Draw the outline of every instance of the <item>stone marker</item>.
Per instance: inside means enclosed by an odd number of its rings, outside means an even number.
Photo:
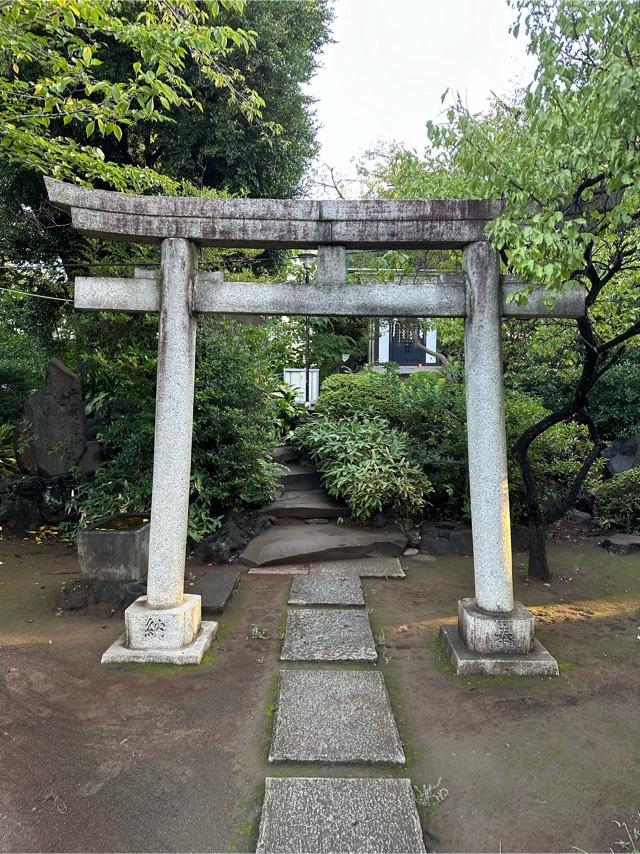
[[[377,661],[378,654],[366,611],[348,611],[335,609],[327,610],[319,608],[296,608],[287,612],[287,627],[280,657],[281,661]]]
[[[377,651],[366,611],[331,609],[298,608],[288,611],[286,632],[281,655],[282,661],[377,661]]]
[[[87,448],[84,407],[79,377],[59,360],[54,358],[49,361],[46,368],[44,387],[30,397],[25,407],[23,417],[16,430],[15,445],[18,462],[24,472],[46,476],[56,476],[66,473],[80,461]]]
[[[201,596],[201,610],[216,613],[221,613],[230,599],[240,579],[240,571],[232,569],[224,569],[222,570],[212,570],[197,578],[192,582],[185,582],[185,592]]]
[[[404,764],[405,757],[393,716],[382,674],[369,671],[319,671],[294,670],[281,672],[278,708],[269,758],[270,762],[284,761],[334,763],[384,763]]]
[[[406,779],[267,778],[257,849],[258,854],[290,854],[294,852],[321,852],[325,854],[340,852],[370,852],[374,854],[385,854],[392,852],[425,852],[421,828],[410,781]]]
[[[288,605],[321,605],[354,606],[364,606],[365,602],[359,577],[353,575],[349,576],[310,575],[295,577],[291,585]]]

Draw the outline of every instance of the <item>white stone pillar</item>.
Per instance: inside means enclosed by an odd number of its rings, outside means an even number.
[[[163,241],[160,278],[160,308],[152,497],[151,509],[147,595],[139,598],[125,611],[125,635],[103,655],[102,662],[132,661],[186,664],[200,662],[217,628],[216,622],[201,622],[201,596],[184,593],[184,582],[189,502],[195,370],[196,321],[193,313],[197,252],[195,244],[183,238],[168,238]]]
[[[183,599],[190,479],[195,367],[196,322],[192,309],[197,258],[195,245],[186,239],[172,238],[163,240],[161,264],[161,300],[159,326],[153,476],[147,590],[147,605],[151,608],[170,608],[180,605]]]
[[[499,267],[499,255],[485,241],[467,245],[463,253],[467,300],[467,316],[465,322],[465,371],[470,495],[473,531],[473,546],[477,607],[490,612],[511,612],[514,607],[512,576],[512,564],[501,343],[501,303]]]

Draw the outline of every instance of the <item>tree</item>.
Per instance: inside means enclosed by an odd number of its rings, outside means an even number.
[[[586,288],[587,315],[577,321],[574,339],[577,368],[573,384],[550,412],[523,431],[515,447],[523,480],[531,537],[529,574],[545,579],[551,576],[546,554],[546,526],[571,508],[604,443],[589,404],[596,383],[624,357],[630,341],[640,333],[637,280],[640,251],[638,225],[640,218],[640,103],[636,97],[640,81],[640,5],[628,0],[515,0],[514,36],[523,30],[538,65],[533,83],[507,103],[496,98],[488,114],[472,115],[457,98],[448,108],[446,124],[427,123],[431,146],[425,159],[404,150],[392,151],[366,174],[374,193],[434,197],[476,196],[504,201],[504,214],[492,222],[487,233],[501,255],[505,268],[526,281],[546,284],[550,298],[576,281]],[[588,426],[592,446],[567,490],[553,502],[543,502],[529,461],[532,444],[555,424],[574,419]],[[526,290],[517,298],[527,299]]]

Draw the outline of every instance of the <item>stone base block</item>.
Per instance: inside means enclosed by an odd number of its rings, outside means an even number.
[[[478,608],[476,599],[468,598],[458,601],[458,627],[459,633],[468,650],[483,655],[505,654],[516,655],[527,655],[534,649],[534,615],[521,603],[516,602],[513,611],[501,613],[491,613]]]
[[[185,594],[182,603],[174,608],[154,609],[147,607],[147,596],[140,597],[125,610],[125,646],[132,650],[179,650],[192,644],[199,632],[201,624],[201,597],[193,594]]]
[[[125,646],[125,633],[102,655],[101,663],[105,663],[176,664],[180,665],[199,664],[217,632],[219,622],[211,621],[202,621],[199,633],[190,645],[177,649],[161,649],[157,648],[137,649],[130,649]]]
[[[465,645],[455,625],[441,627],[441,633],[445,654],[459,676],[482,676],[505,677],[513,676],[524,677],[551,677],[559,675],[557,662],[538,640],[534,640],[532,651],[527,654],[497,654],[483,655],[469,650]]]

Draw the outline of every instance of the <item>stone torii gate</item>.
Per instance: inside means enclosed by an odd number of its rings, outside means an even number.
[[[557,663],[534,637],[534,614],[513,599],[512,566],[500,330],[502,316],[537,317],[580,317],[584,312],[584,292],[574,289],[559,297],[551,310],[543,288],[536,288],[524,306],[507,299],[524,286],[500,280],[499,257],[486,240],[486,224],[500,213],[500,206],[486,201],[386,201],[216,200],[176,197],[144,197],[107,191],[86,190],[52,179],[45,179],[51,202],[71,212],[73,226],[83,235],[115,240],[162,243],[160,272],[136,271],[136,278],[76,278],[75,305],[78,309],[159,313],[159,332],[153,480],[147,593],[125,611],[125,635],[103,655],[102,661],[199,663],[217,625],[201,621],[200,597],[184,593],[184,583],[193,411],[196,317],[200,314],[464,317],[469,480],[473,530],[475,597],[458,602],[458,625],[443,628],[444,646],[458,673],[485,673],[558,675]],[[220,274],[197,271],[197,247],[318,248],[318,282],[312,285],[224,282]],[[346,249],[400,248],[463,250],[463,277],[441,276],[418,282],[346,284]]]

